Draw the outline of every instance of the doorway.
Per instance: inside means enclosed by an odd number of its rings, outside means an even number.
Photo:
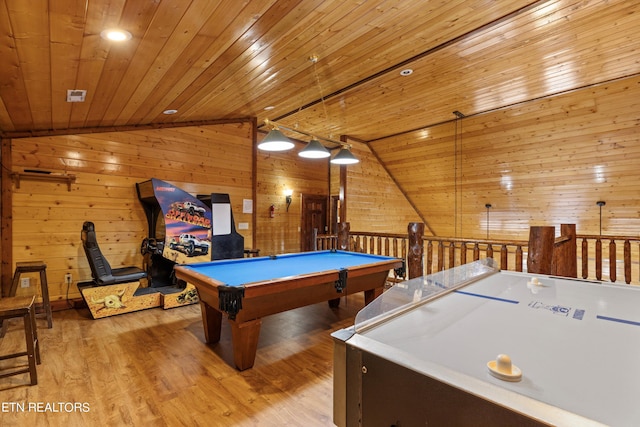
[[[306,195],[302,194],[302,215],[301,222],[302,226],[301,235],[301,252],[310,251],[314,249],[313,234],[314,227],[318,230],[318,234],[323,234],[327,233],[327,196],[311,195]]]

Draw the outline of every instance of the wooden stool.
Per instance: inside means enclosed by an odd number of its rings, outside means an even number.
[[[31,262],[20,262],[16,263],[16,267],[8,297],[15,297],[17,289],[20,279],[21,273],[39,272],[40,276],[40,281],[44,312],[42,313],[36,314],[36,317],[46,317],[48,324],[48,328],[52,328],[52,312],[49,297],[48,286],[46,272],[46,264],[41,261],[35,261]],[[7,329],[7,322],[2,322],[2,329],[0,332],[0,337],[3,337]]]
[[[35,318],[35,305],[34,307],[35,296],[22,296],[20,297],[8,297],[0,299],[0,319],[6,322],[7,319],[22,317],[24,322],[24,329],[26,341],[26,351],[0,356],[0,360],[27,356],[28,360],[28,367],[23,369],[7,373],[0,374],[0,378],[26,373],[30,374],[31,385],[37,385],[37,377],[36,364],[41,364],[40,357],[39,344],[37,336],[37,330]]]

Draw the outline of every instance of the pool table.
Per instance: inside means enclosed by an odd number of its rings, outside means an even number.
[[[329,250],[250,258],[246,258],[181,265],[174,267],[176,277],[194,285],[198,290],[201,306],[206,343],[217,343],[220,339],[222,316],[226,315],[231,326],[234,363],[240,371],[253,367],[257,348],[262,317],[327,300],[335,307],[341,296],[364,291],[366,304],[380,295],[390,270],[397,269],[399,274],[404,274],[404,261],[397,258],[343,251]]]

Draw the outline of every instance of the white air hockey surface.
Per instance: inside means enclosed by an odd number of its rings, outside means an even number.
[[[600,423],[618,426],[640,426],[640,288],[628,285],[613,285],[513,272],[496,272],[475,282],[426,303],[415,303],[411,309],[359,331],[356,318],[356,335],[349,340],[352,345],[411,368],[425,375],[432,376],[522,412],[552,423],[563,422],[553,412],[560,409]],[[491,376],[486,365],[500,354],[507,354],[523,373],[520,382],[507,382]],[[529,283],[534,276],[542,285],[533,285]]]

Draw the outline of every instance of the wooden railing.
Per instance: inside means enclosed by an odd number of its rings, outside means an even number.
[[[445,238],[441,237],[423,236],[424,252],[424,274],[429,274],[485,258],[495,258],[502,270],[523,271],[523,252],[527,245],[527,241],[503,241],[479,239]],[[350,250],[358,252],[397,257],[407,259],[409,243],[409,236],[400,234],[376,233],[353,231],[349,235]],[[337,235],[317,235],[317,250],[336,249],[338,240]]]
[[[629,284],[640,284],[640,237],[628,236],[577,235],[577,239],[580,274],[582,278],[600,280],[612,282],[623,282]]]
[[[526,271],[528,248],[529,241],[454,238],[422,236],[423,247],[424,275],[429,274],[485,258],[493,258],[501,270]],[[640,284],[640,237],[620,236],[577,235],[577,253],[578,277],[607,282],[633,284]],[[370,232],[349,231],[349,250],[373,254],[397,257],[407,260],[409,249],[409,234],[374,233]],[[316,235],[317,250],[338,248],[338,235]]]

